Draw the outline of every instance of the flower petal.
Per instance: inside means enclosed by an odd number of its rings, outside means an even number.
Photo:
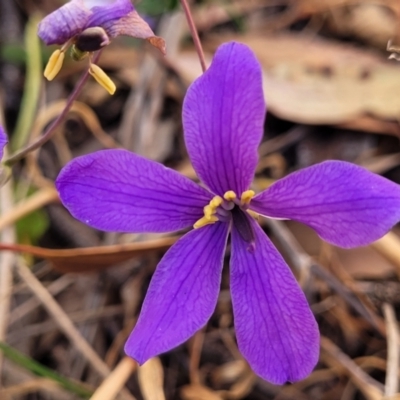
[[[233,190],[240,196],[243,191],[247,190],[252,182],[258,158],[257,149],[263,133],[263,126],[265,115],[265,106],[262,87],[261,68],[252,51],[246,45],[232,42],[223,45],[218,49],[209,69],[191,85],[187,92],[183,107],[183,121],[186,145],[193,165],[200,179],[216,194],[223,195],[226,191]]]
[[[131,0],[115,0],[112,2],[108,1],[104,3],[100,6],[96,6],[91,9],[91,15],[85,27],[86,28],[91,27],[100,26],[106,29],[105,25],[113,22],[117,22],[119,19],[124,17],[134,10]]]
[[[359,166],[350,163],[339,161],[328,161],[304,169],[289,175],[273,184],[272,186],[255,197],[251,203],[251,209],[263,215],[274,218],[281,218],[297,220],[310,226],[326,241],[345,248],[367,245],[383,236],[396,223],[400,220],[400,187],[396,184]]]
[[[220,287],[221,275],[229,225],[225,223],[216,223],[189,232],[170,248],[159,264],[153,277],[143,305],[138,321],[125,346],[125,352],[141,364],[150,358],[161,353],[168,351],[184,342],[207,323],[215,308]]]
[[[83,2],[86,7],[86,8],[91,9],[94,7],[99,6],[103,6],[106,4],[111,4],[116,0],[83,0]]]
[[[125,16],[116,21],[108,22],[102,25],[106,31],[109,37],[113,38],[120,35],[124,35],[144,39],[148,39],[150,43],[156,47],[165,55],[166,49],[165,40],[160,37],[154,35],[154,33],[148,24],[144,19],[140,17],[138,13],[134,10]]]
[[[4,152],[4,148],[8,142],[8,138],[4,129],[0,124],[0,162],[3,157]]]
[[[146,159],[125,150],[104,150],[84,156],[76,158],[63,168],[56,182],[56,186],[59,192],[61,200],[74,217],[95,228],[107,231],[134,232],[167,232],[182,229],[193,225],[197,220],[203,216],[203,208],[213,196],[207,191],[177,172],[165,167],[161,164]]]
[[[305,378],[312,370],[318,361],[319,349],[319,336],[318,327],[304,295],[297,283],[291,271],[281,256],[256,222],[251,220],[255,234],[255,249],[249,249],[248,243],[244,241],[237,230],[233,227],[232,234],[231,277],[231,287],[235,328],[239,348],[253,370],[264,379],[275,384],[282,384],[288,381],[292,382]]]
[[[56,10],[44,18],[38,25],[38,35],[46,45],[56,44],[61,45],[65,43],[70,39],[82,31],[90,17],[91,13],[89,9],[85,7],[83,0],[72,0]]]

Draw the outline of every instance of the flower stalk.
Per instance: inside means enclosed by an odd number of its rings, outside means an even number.
[[[83,73],[83,74],[68,99],[66,105],[64,109],[60,114],[38,139],[34,142],[28,145],[22,149],[13,154],[4,161],[7,166],[11,167],[31,152],[39,148],[52,138],[57,129],[64,119],[70,110],[74,102],[77,98],[81,92],[89,76],[89,69]],[[96,63],[100,57],[101,51],[99,51],[94,57],[92,61]]]
[[[203,73],[205,72],[207,68],[204,55],[203,49],[201,43],[191,12],[190,7],[187,0],[180,0],[188,23],[189,27],[193,40],[200,62]]]

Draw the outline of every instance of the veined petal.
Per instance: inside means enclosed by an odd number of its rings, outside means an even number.
[[[283,384],[288,381],[292,382],[300,380],[309,375],[317,363],[319,354],[319,336],[318,327],[302,291],[289,268],[282,257],[256,222],[252,219],[251,223],[255,233],[255,250],[248,249],[249,244],[243,240],[236,228],[232,229],[231,277],[231,287],[236,335],[239,349],[254,371],[264,379],[275,384]]]
[[[252,181],[258,159],[257,149],[263,133],[263,125],[266,111],[262,87],[261,68],[252,51],[246,45],[232,42],[223,45],[218,49],[209,69],[191,85],[187,92],[183,107],[183,122],[186,145],[193,165],[200,179],[216,194],[223,195],[226,191],[233,190],[239,195],[244,191],[248,189]]]
[[[56,181],[56,185],[62,202],[75,218],[95,228],[107,231],[132,232],[169,232],[192,226],[197,220],[203,216],[203,208],[210,200],[212,196],[209,192],[182,175],[158,163],[146,159],[125,150],[103,150],[84,156],[76,158],[64,167]]]
[[[148,24],[144,19],[140,17],[138,13],[134,10],[125,16],[115,21],[111,21],[103,24],[102,26],[106,31],[109,37],[113,38],[120,35],[124,35],[144,39],[148,39],[150,43],[156,47],[164,54],[166,53],[165,43],[164,39],[156,36]]]
[[[84,4],[87,7],[85,8],[91,9],[95,7],[100,7],[105,5],[114,3],[115,0],[83,0]]]
[[[4,148],[8,142],[8,138],[4,129],[0,124],[0,162],[3,157],[4,152]]]
[[[400,220],[400,186],[359,166],[350,163],[339,161],[328,161],[304,169],[291,174],[275,183],[271,187],[257,195],[251,202],[251,209],[267,217],[291,219],[304,223],[315,229],[321,238],[335,245],[346,248],[367,245],[383,236]]]
[[[218,222],[189,232],[170,248],[159,264],[153,277],[144,302],[138,321],[125,346],[125,352],[141,364],[150,358],[154,356],[167,351],[181,344],[207,323],[215,308],[220,287],[221,275],[229,225],[225,223]]]
[[[97,26],[105,27],[103,26],[126,16],[135,9],[134,8],[130,0],[115,0],[113,1],[109,1],[103,2],[103,5],[97,5],[91,8],[91,14],[85,28]]]
[[[44,18],[38,25],[38,35],[46,45],[56,44],[61,45],[65,43],[84,29],[85,26],[91,15],[91,11],[85,7],[83,0],[72,0],[67,3]]]

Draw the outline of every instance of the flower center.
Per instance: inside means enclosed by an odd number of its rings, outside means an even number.
[[[74,44],[72,48],[72,57],[78,61],[81,59],[80,57],[76,58],[74,57],[79,56],[83,53],[87,53],[97,51],[106,46],[111,42],[106,32],[103,28],[99,27],[92,27],[86,29],[81,33],[74,38]],[[79,53],[76,56],[75,52]]]
[[[239,199],[234,191],[227,191],[222,198],[221,196],[216,196],[203,208],[204,216],[197,221],[194,225],[195,229],[211,224],[213,224],[218,221],[227,222],[231,219],[233,219],[233,223],[238,227],[242,226],[243,227],[247,226],[249,229],[244,229],[244,231],[248,231],[250,228],[248,222],[246,226],[247,219],[243,212],[247,211],[250,203],[255,194],[254,190],[247,190],[242,193]],[[252,235],[244,235],[249,237]]]

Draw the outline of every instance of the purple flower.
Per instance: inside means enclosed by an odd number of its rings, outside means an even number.
[[[187,150],[197,174],[206,187],[198,185],[173,170],[124,150],[107,150],[76,158],[63,169],[56,182],[62,202],[76,218],[96,228],[108,231],[135,232],[166,232],[195,227],[170,248],[159,264],[152,280],[137,323],[125,347],[126,353],[141,363],[182,343],[207,323],[216,306],[227,239],[231,232],[230,279],[235,327],[239,349],[256,373],[268,381],[278,384],[300,380],[310,373],[318,360],[319,348],[318,327],[304,295],[286,263],[253,217],[254,212],[273,218],[295,219],[312,227],[328,242],[344,247],[366,245],[381,237],[400,219],[400,189],[396,184],[353,164],[337,161],[327,161],[288,175],[257,195],[250,189],[258,159],[257,148],[262,138],[265,112],[260,64],[247,46],[229,42],[219,48],[209,69],[188,89],[183,108],[183,123]]]
[[[88,56],[90,61],[92,53],[101,49],[109,44],[112,39],[120,35],[126,35],[147,40],[165,54],[165,42],[162,38],[155,36],[148,24],[141,18],[135,10],[130,0],[70,0],[69,2],[44,18],[38,25],[38,34],[47,46],[55,44],[62,45],[61,49],[54,52],[47,65],[44,75],[48,80],[52,80],[61,69],[64,58],[64,54],[68,47],[72,46],[71,54],[74,59],[80,60]],[[99,83],[103,86],[112,94],[115,89],[111,81],[100,68],[90,62],[89,71]]]

